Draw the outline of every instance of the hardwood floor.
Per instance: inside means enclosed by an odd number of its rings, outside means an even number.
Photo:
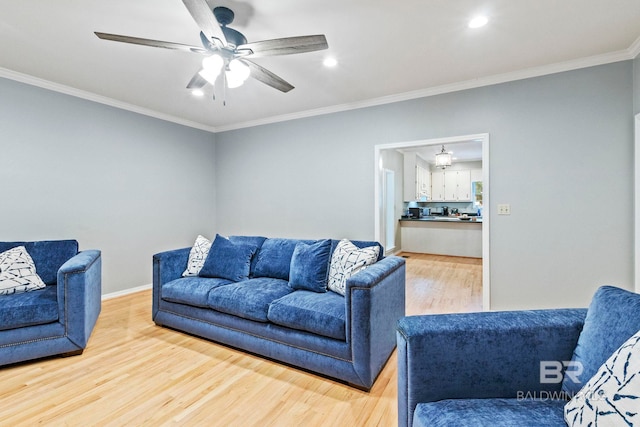
[[[65,358],[52,358],[0,368],[0,426],[138,426],[143,425],[220,426],[397,426],[397,360],[394,352],[369,394],[338,382],[169,329],[155,326],[151,319],[151,290],[103,301],[102,312],[87,348],[82,355]],[[475,311],[481,308],[481,260],[406,253],[407,289],[407,314]]]

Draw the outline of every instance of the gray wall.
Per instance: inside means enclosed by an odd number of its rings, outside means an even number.
[[[215,179],[213,167],[215,156],[215,138],[212,134],[0,78],[0,180],[1,184],[0,221],[0,241],[74,238],[79,241],[81,249],[101,248],[103,256],[103,294],[110,293],[151,283],[152,255],[162,250],[190,246],[198,233],[208,233],[215,228]]]
[[[640,55],[635,58],[633,62],[633,66],[634,82],[633,86],[634,90],[634,114],[640,114]]]
[[[490,208],[492,309],[585,306],[598,286],[608,283],[631,289],[633,276],[633,120],[633,61],[624,62],[381,106],[220,133],[216,135],[217,226],[219,232],[314,238],[323,237],[370,239],[374,238],[374,145],[486,132],[490,133],[491,204]],[[497,216],[494,212],[497,203],[511,203],[511,216]]]

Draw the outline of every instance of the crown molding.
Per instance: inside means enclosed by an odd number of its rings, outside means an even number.
[[[12,80],[49,90],[87,100],[128,111],[189,127],[215,133],[216,129],[214,127],[191,121],[170,115],[117,100],[90,92],[42,79],[36,77],[0,67],[0,77],[6,78]]]
[[[227,131],[317,116],[405,101],[493,85],[569,71],[633,59],[640,50],[640,38],[638,38],[630,48],[624,50],[537,67],[449,84],[361,101],[277,116],[256,120],[216,127],[217,132]]]
[[[506,73],[413,91],[315,109],[215,127],[183,119],[110,98],[10,70],[0,67],[0,76],[5,78],[110,106],[170,122],[214,133],[223,132],[311,117],[336,113],[422,98],[465,90],[515,81],[616,62],[635,59],[640,53],[640,36],[626,49],[599,55]]]

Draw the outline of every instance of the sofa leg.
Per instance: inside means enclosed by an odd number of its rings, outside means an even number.
[[[77,350],[60,354],[60,357],[70,357],[80,355],[83,353],[84,349],[81,349]]]

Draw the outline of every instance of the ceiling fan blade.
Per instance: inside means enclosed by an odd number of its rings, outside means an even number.
[[[211,39],[217,39],[222,43],[222,47],[227,45],[227,40],[218,22],[213,14],[213,11],[209,7],[205,0],[183,0],[183,2],[196,23],[205,35]]]
[[[200,74],[200,70],[196,72],[190,81],[187,86],[187,89],[199,89],[203,87],[207,84],[207,80],[203,78]]]
[[[324,35],[313,35],[309,36],[304,36],[292,37],[252,42],[238,46],[237,50],[241,53],[246,50],[250,50],[252,53],[247,54],[246,57],[258,57],[293,54],[322,50],[328,48],[328,44]]]
[[[242,59],[242,62],[249,66],[251,72],[250,76],[263,83],[274,88],[286,93],[295,87],[283,79],[261,66],[251,61]]]
[[[163,41],[142,38],[120,35],[97,32],[94,33],[101,39],[146,46],[155,47],[200,53],[208,53],[208,51],[202,48],[183,44]]]

